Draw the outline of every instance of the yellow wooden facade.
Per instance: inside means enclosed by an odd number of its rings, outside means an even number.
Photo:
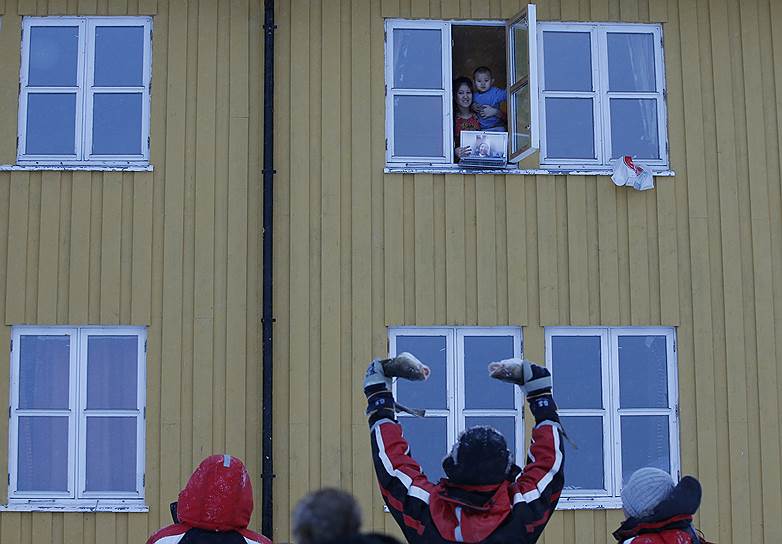
[[[1,351],[8,353],[10,324],[128,324],[149,326],[147,362],[146,499],[150,513],[34,513],[0,512],[0,541],[4,544],[43,542],[76,543],[143,543],[152,531],[171,522],[168,507],[200,460],[213,453],[229,452],[244,459],[252,475],[260,474],[261,382],[260,373],[260,207],[262,3],[246,0],[197,2],[144,0],[114,1],[0,1],[0,73],[0,122],[5,129],[0,140],[0,164],[15,163],[21,15],[151,15],[153,19],[153,75],[151,109],[151,172],[0,171],[0,314],[5,325],[0,331]],[[0,466],[7,466],[8,418],[0,418]],[[8,363],[0,370],[0,406],[8,405]],[[256,503],[260,505],[260,481],[254,478]],[[7,485],[1,485],[0,503],[6,503]],[[260,510],[257,506],[252,524],[259,527]]]
[[[289,510],[303,494],[322,485],[344,486],[360,499],[368,528],[397,532],[383,508],[371,471],[360,379],[369,358],[385,352],[388,325],[517,325],[523,328],[526,355],[543,360],[545,325],[661,325],[677,327],[682,469],[701,478],[705,492],[697,523],[713,542],[782,543],[782,371],[778,362],[782,351],[782,145],[782,3],[775,0],[538,0],[539,20],[663,22],[671,167],[676,177],[656,179],[656,189],[643,193],[615,187],[607,176],[385,174],[383,17],[501,19],[516,13],[526,0],[277,0],[275,125],[274,374],[275,541],[290,541]],[[21,15],[153,15],[153,71],[151,131],[153,173],[0,171],[0,352],[7,352],[11,324],[148,324],[146,495],[150,513],[0,513],[0,543],[136,543],[168,520],[168,505],[202,457],[225,450],[247,461],[256,491],[255,530],[260,520],[260,366],[262,47],[262,0],[0,0],[0,121],[6,129],[0,141],[0,164],[14,164]],[[557,511],[543,535],[545,544],[608,542],[622,515],[616,510]],[[7,465],[7,419],[0,418],[0,466]],[[8,401],[8,367],[0,367],[0,407]]]

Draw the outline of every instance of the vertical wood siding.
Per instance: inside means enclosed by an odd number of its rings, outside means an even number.
[[[289,541],[289,511],[302,494],[323,485],[338,485],[355,493],[362,505],[368,527],[399,534],[383,510],[370,467],[360,381],[366,362],[386,350],[387,325],[522,325],[527,355],[543,359],[543,327],[550,325],[661,325],[677,327],[683,470],[701,478],[706,492],[697,522],[711,540],[722,542],[782,542],[782,478],[780,474],[780,400],[782,392],[777,338],[782,338],[782,189],[780,181],[782,82],[782,4],[773,0],[539,0],[539,17],[545,20],[663,22],[671,162],[676,177],[656,179],[656,189],[643,193],[615,187],[606,176],[383,175],[385,131],[383,17],[502,19],[514,14],[526,0],[294,0],[277,3],[275,256],[275,538]],[[620,510],[557,512],[543,535],[546,543],[605,543],[622,518]]]
[[[262,2],[258,0],[1,0],[0,59],[0,122],[7,129],[0,141],[0,164],[14,164],[17,116],[21,15],[153,15],[153,80],[151,98],[151,161],[155,172],[0,172],[0,351],[7,354],[12,324],[148,325],[146,495],[149,513],[0,513],[0,543],[138,543],[170,519],[169,506],[199,461],[209,454],[227,452],[243,458],[254,480],[256,509],[251,526],[260,526],[260,272],[262,76]],[[0,418],[0,466],[7,466],[8,418]],[[8,363],[0,374],[0,406],[8,405]],[[5,503],[8,488],[0,486],[0,503]]]

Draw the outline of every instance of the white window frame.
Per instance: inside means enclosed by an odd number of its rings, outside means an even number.
[[[68,511],[97,510],[146,511],[147,507],[144,503],[145,471],[146,389],[146,353],[147,331],[146,327],[126,326],[107,327],[97,326],[74,327],[50,326],[13,326],[12,331],[10,383],[9,438],[9,466],[8,505],[0,506],[0,510],[64,510]],[[27,415],[43,416],[68,414],[68,436],[69,452],[68,475],[68,490],[64,492],[40,491],[17,491],[18,447],[18,418]],[[86,376],[87,342],[89,336],[125,336],[136,337],[138,344],[137,410],[86,410],[87,381]],[[137,421],[136,434],[136,489],[131,492],[85,492],[86,466],[86,426],[88,417],[135,417]],[[19,409],[20,348],[22,335],[70,336],[69,409],[47,410]]]
[[[107,166],[141,166],[149,164],[150,140],[150,99],[152,44],[152,18],[146,16],[98,17],[24,17],[22,23],[22,52],[20,72],[20,94],[19,101],[17,165]],[[75,150],[74,155],[33,155],[26,152],[27,103],[29,94],[58,93],[76,93]],[[141,93],[142,101],[140,145],[141,153],[132,155],[98,155],[92,153],[92,142],[93,98],[96,93]],[[143,27],[145,36],[144,41],[142,85],[130,87],[97,87],[93,86],[95,63],[95,28],[101,26],[128,26]],[[79,30],[79,40],[77,66],[76,87],[28,87],[31,26],[77,26]]]
[[[523,352],[522,330],[517,327],[416,327],[389,327],[389,357],[397,356],[397,338],[405,336],[446,336],[446,389],[447,409],[427,410],[425,417],[447,417],[447,442],[444,446],[444,452],[448,451],[457,438],[460,432],[465,429],[465,418],[472,416],[495,416],[514,417],[516,444],[508,446],[514,455],[515,462],[523,467],[525,457],[524,426],[524,399],[519,388],[514,388],[514,409],[465,409],[464,404],[465,377],[464,366],[464,336],[511,336],[513,340],[514,357],[521,357]],[[407,417],[415,417],[401,412],[398,416],[402,422]],[[396,396],[397,380],[394,378],[393,391]]]
[[[452,133],[449,129],[452,125],[452,85],[450,56],[451,52],[451,25],[443,21],[386,20],[386,29],[385,68],[386,86],[386,134],[387,162],[391,162],[408,164],[421,163],[429,164],[453,162]],[[442,96],[443,136],[443,154],[439,156],[417,157],[409,157],[395,154],[394,121],[394,99],[400,96]],[[394,64],[393,60],[394,42],[394,31],[400,29],[416,29],[439,30],[441,34],[442,78],[442,89],[395,88],[393,84],[394,80]]]
[[[453,109],[452,43],[451,30],[452,26],[491,26],[504,27],[506,31],[507,77],[508,85],[507,111],[509,136],[508,169],[520,161],[538,150],[539,134],[536,96],[538,87],[536,16],[536,6],[531,4],[507,20],[429,20],[385,19],[385,100],[386,128],[385,142],[387,167],[405,167],[426,169],[431,167],[458,168],[454,161],[455,145],[453,131],[454,114]],[[394,148],[394,119],[393,98],[399,95],[443,96],[443,131],[444,155],[435,157],[416,157],[396,156]],[[440,30],[442,39],[441,56],[443,80],[441,89],[394,89],[393,58],[393,30],[401,28],[412,28]],[[512,30],[519,25],[527,25],[529,45],[530,63],[529,74],[531,122],[530,129],[530,147],[526,149],[514,149],[512,137],[516,125],[511,90],[518,91],[522,86],[516,79],[514,58],[515,50],[511,46]]]
[[[552,358],[552,338],[556,336],[600,336],[603,409],[558,409],[560,417],[575,416],[599,416],[603,418],[604,488],[589,490],[563,490],[558,508],[569,509],[621,508],[622,469],[621,448],[621,415],[664,415],[668,417],[669,453],[672,475],[677,481],[681,476],[679,430],[678,365],[676,355],[676,340],[675,329],[671,327],[545,327],[545,345],[546,365],[554,376],[556,372],[556,365]],[[619,408],[620,403],[618,356],[618,337],[623,336],[650,336],[666,336],[668,408]]]
[[[662,27],[658,24],[573,23],[541,22],[537,24],[538,40],[538,80],[540,85],[538,110],[540,118],[540,168],[561,169],[604,170],[611,167],[615,159],[611,159],[612,152],[610,116],[610,98],[655,99],[657,103],[658,159],[637,158],[639,162],[656,170],[665,170],[669,166],[665,75]],[[545,98],[593,98],[593,125],[595,158],[553,158],[548,156],[546,136]],[[550,91],[546,89],[543,33],[547,31],[589,33],[590,37],[592,68],[592,91]],[[609,83],[607,37],[609,33],[653,34],[656,92],[626,92],[608,91]]]

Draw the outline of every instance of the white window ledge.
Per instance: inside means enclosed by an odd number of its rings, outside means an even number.
[[[84,500],[72,501],[56,500],[21,500],[11,501],[5,505],[0,505],[0,511],[14,512],[46,511],[55,512],[149,512],[149,506],[139,501],[120,501],[106,500],[94,501]]]
[[[586,510],[609,509],[622,509],[621,499],[613,497],[598,497],[593,499],[585,498],[577,498],[561,497],[557,505],[557,510]]]
[[[509,168],[501,169],[463,168],[456,166],[423,166],[419,167],[386,165],[383,173],[396,174],[464,174],[516,175],[568,175],[591,176],[610,176],[614,173],[612,169],[593,169],[589,170],[569,169],[548,169],[544,168],[532,169],[513,169]],[[656,171],[652,169],[653,177],[672,177],[676,175],[675,171],[669,170]]]
[[[62,164],[38,165],[4,165],[0,164],[0,172],[5,171],[112,171],[135,172],[153,172],[153,165],[91,165],[87,164],[81,165],[66,165]]]

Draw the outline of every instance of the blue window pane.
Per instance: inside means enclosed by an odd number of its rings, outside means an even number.
[[[552,350],[552,375],[555,394],[558,406],[563,409],[576,409],[603,408],[602,393],[601,337],[597,336],[553,336],[551,340]]]
[[[654,35],[650,33],[607,33],[609,84],[609,91],[621,91],[652,92],[656,91],[655,74]]]
[[[668,408],[667,346],[665,336],[619,336],[618,341],[620,397],[620,408]]]
[[[88,336],[87,365],[87,409],[137,409],[138,369],[138,339],[134,336]]]
[[[55,336],[51,335],[22,335],[20,342],[19,409],[69,409],[70,337],[66,335]]]
[[[625,483],[637,469],[644,467],[655,467],[670,473],[670,446],[668,420],[668,416],[621,416],[622,449],[622,478]]]
[[[99,86],[143,86],[143,62],[144,28],[139,26],[131,26],[127,27],[111,26],[106,27],[98,26],[95,31],[95,62],[94,85]]]
[[[142,99],[142,93],[95,93],[94,98],[93,121],[93,136],[92,153],[98,155],[141,155]]]
[[[136,487],[137,423],[135,417],[88,417],[86,429],[86,491],[135,491]]]
[[[75,135],[76,93],[32,93],[28,95],[27,112],[26,153],[33,155],[75,155]]]
[[[515,408],[514,397],[514,388],[489,377],[487,367],[490,362],[496,361],[513,357],[513,336],[464,336],[465,409],[487,409],[498,408],[511,409]]]
[[[477,426],[488,426],[492,427],[501,433],[504,437],[511,455],[514,455],[516,445],[515,418],[507,416],[506,417],[484,416],[467,416],[465,419],[465,429]]]
[[[447,409],[446,384],[447,375],[446,360],[446,336],[398,336],[396,340],[397,353],[408,352],[414,355],[431,369],[429,380],[418,382],[413,382],[406,380],[397,380],[397,400],[404,405],[415,408],[436,409]]]
[[[570,439],[564,441],[566,465],[565,476],[565,490],[600,490],[605,489],[604,475],[603,430],[602,417],[586,416],[584,417],[561,417],[561,422]]]
[[[592,99],[578,98],[545,98],[546,118],[545,122],[547,153],[549,158],[580,159],[595,159],[593,103]]]
[[[439,157],[444,155],[443,134],[443,113],[442,96],[395,96],[394,101],[394,152],[396,156],[415,157]]]
[[[656,99],[642,99],[612,98],[610,101],[612,158],[628,155],[636,158],[659,159],[659,147],[657,105]]]
[[[17,487],[18,491],[68,491],[68,418],[64,416],[44,416],[30,417],[20,416],[18,423],[18,454]]]
[[[544,90],[567,91],[592,91],[592,84],[591,38],[589,33],[579,32],[551,32],[547,31],[543,33],[544,51]]]
[[[417,89],[442,89],[442,35],[440,30],[434,29],[393,29],[394,45],[393,57],[394,83],[394,88]]]
[[[431,481],[437,481],[445,475],[442,469],[442,461],[447,454],[450,446],[447,442],[447,419],[443,417],[427,417],[423,418],[404,417],[400,418],[404,435],[410,445],[411,454],[421,466],[424,473]]]
[[[79,28],[75,26],[33,26],[30,30],[30,40],[28,86],[43,86],[58,87],[67,86],[72,87],[77,85]]]

